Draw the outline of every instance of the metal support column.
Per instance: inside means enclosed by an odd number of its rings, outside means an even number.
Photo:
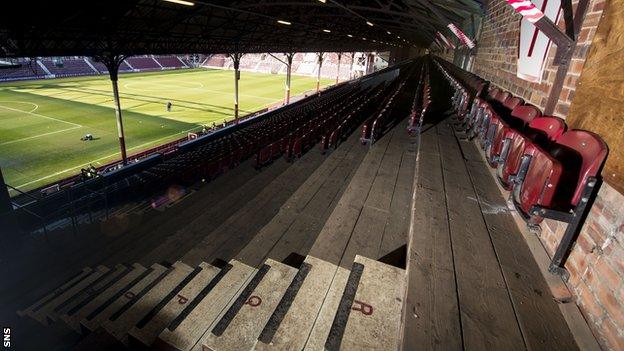
[[[4,181],[1,168],[0,170],[0,233],[3,233],[0,236],[0,247],[4,247],[8,246],[8,242],[12,241],[17,235],[17,223],[14,210],[10,200],[8,189]]]
[[[118,86],[118,75],[119,67],[126,57],[127,56],[111,54],[106,56],[99,57],[95,57],[96,60],[102,62],[107,67],[112,85],[114,103],[115,107],[117,125],[121,156],[124,165],[127,165],[127,155],[125,141],[125,137],[123,125],[122,112],[120,104],[120,100]]]
[[[295,54],[293,53],[286,53],[286,64],[287,68],[286,77],[285,104],[289,104],[290,100],[291,86],[291,84],[292,62]]]
[[[323,59],[323,52],[319,52],[318,54],[317,52],[318,60],[318,72],[317,77],[316,92],[318,93],[320,90],[320,83],[321,71]]]
[[[338,84],[339,80],[340,69],[341,59],[341,54],[339,51],[338,56],[337,71],[336,80],[336,84]]]
[[[234,110],[235,124],[239,124],[239,88],[240,72],[239,68],[240,64],[240,60],[243,54],[237,52],[230,55],[233,61],[234,71],[235,75],[234,76]]]

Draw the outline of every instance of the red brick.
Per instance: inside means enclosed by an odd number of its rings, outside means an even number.
[[[603,308],[597,303],[595,297],[584,282],[581,282],[577,288],[577,300],[579,305],[586,316],[590,320],[598,320],[603,317],[605,312]]]
[[[594,266],[598,275],[600,280],[604,282],[613,292],[617,291],[622,283],[622,278],[613,268],[609,262],[609,258],[603,256],[597,260]]]
[[[602,342],[606,342],[605,349],[620,350],[624,350],[624,337],[619,332],[617,328],[612,321],[607,318],[605,318],[602,323],[600,327],[601,333],[605,340]]]
[[[604,286],[600,286],[596,289],[597,296],[600,303],[604,308],[606,312],[613,320],[617,325],[624,327],[624,305],[614,297],[614,295],[608,287]]]

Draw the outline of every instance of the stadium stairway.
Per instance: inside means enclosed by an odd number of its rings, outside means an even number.
[[[258,269],[234,259],[218,267],[204,262],[193,268],[181,262],[176,262],[170,268],[157,265],[147,268],[137,264],[130,266],[119,265],[112,269],[104,267],[86,268],[18,314],[29,317],[45,325],[61,322],[78,331],[89,334],[75,349],[95,350],[126,346],[137,348],[153,347],[164,350],[281,350],[304,349],[352,350],[357,349],[379,350],[395,349],[399,346],[401,310],[405,291],[405,271],[399,268],[357,255],[349,270],[308,255],[299,266],[290,266],[268,258]],[[334,274],[337,271],[341,272],[339,281]]]

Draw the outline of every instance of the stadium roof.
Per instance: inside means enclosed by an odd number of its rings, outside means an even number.
[[[459,25],[473,16],[482,14],[482,4],[474,0],[369,0],[355,1],[321,0],[261,1],[151,0],[61,1],[29,1],[13,3],[0,13],[0,57],[18,57],[120,54],[125,55],[187,53],[349,51],[379,50],[400,46],[415,46],[428,47],[437,31],[444,32],[449,21]]]

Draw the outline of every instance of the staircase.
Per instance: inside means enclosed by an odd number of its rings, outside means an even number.
[[[268,258],[258,269],[235,260],[210,264],[202,262],[195,268],[179,261],[168,267],[158,264],[147,268],[140,265],[85,268],[63,284],[27,308],[17,312],[19,316],[31,318],[46,326],[61,322],[85,336],[75,348],[89,350],[129,347],[133,349],[150,348],[161,350],[362,350],[391,350],[399,347],[401,313],[405,290],[405,270],[357,255],[350,271],[312,256],[308,256],[295,267]]]

